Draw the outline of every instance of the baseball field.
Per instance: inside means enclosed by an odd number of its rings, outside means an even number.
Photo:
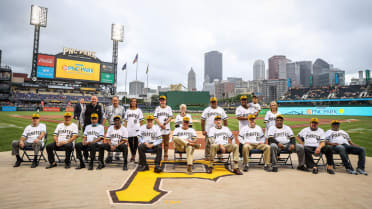
[[[38,168],[31,169],[29,163],[24,163],[18,168],[12,168],[16,158],[10,154],[12,140],[19,139],[26,125],[30,124],[32,112],[0,112],[0,185],[0,208],[183,208],[281,208],[371,208],[372,202],[372,117],[342,116],[317,116],[320,121],[320,127],[327,131],[330,127],[330,121],[336,119],[341,121],[341,128],[349,133],[354,143],[366,148],[366,171],[371,175],[367,176],[346,174],[344,167],[337,167],[335,175],[329,175],[323,170],[317,175],[286,167],[280,168],[278,173],[264,172],[261,166],[255,166],[242,176],[235,176],[223,166],[218,166],[212,176],[205,173],[206,162],[201,160],[196,161],[193,175],[185,175],[186,166],[179,166],[173,167],[172,161],[164,163],[164,172],[156,175],[152,170],[145,172],[136,172],[137,164],[129,163],[129,171],[122,171],[119,165],[110,165],[102,170],[74,170],[75,164],[68,170],[64,169],[62,165],[50,170],[45,169],[46,162],[41,162]],[[48,142],[52,141],[52,134],[58,122],[63,122],[63,113],[41,112],[41,122],[46,124],[49,135]],[[285,124],[291,126],[296,135],[302,128],[308,126],[311,116],[285,115]],[[200,130],[200,114],[192,114],[193,126],[198,133],[198,139],[203,144],[203,139]],[[236,135],[238,130],[238,122],[234,115],[229,115],[228,126]],[[198,150],[194,154],[196,160],[203,157],[204,150]],[[264,115],[260,115],[257,121],[258,125],[264,128],[263,119]],[[350,155],[351,162],[355,168],[358,156]],[[293,153],[292,157],[295,168],[297,164],[297,156]],[[173,150],[170,150],[170,159],[173,159]],[[82,141],[80,136],[77,141]]]

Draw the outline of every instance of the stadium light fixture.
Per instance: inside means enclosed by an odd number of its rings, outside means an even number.
[[[46,27],[47,25],[47,15],[48,9],[44,7],[41,7],[36,5],[32,5],[31,7],[30,24],[35,26],[34,35],[33,53],[32,64],[31,78],[33,81],[37,81],[36,74],[37,60],[39,44],[40,31],[40,27]]]
[[[124,26],[120,24],[112,24],[111,33],[111,40],[116,41],[118,41],[123,42],[124,36]]]

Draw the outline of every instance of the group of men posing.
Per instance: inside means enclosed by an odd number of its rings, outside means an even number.
[[[235,141],[235,137],[227,126],[227,116],[223,108],[219,107],[215,97],[210,98],[210,106],[205,109],[201,116],[201,123],[202,133],[205,137],[205,159],[209,161],[207,172],[212,174],[215,157],[226,153],[232,153],[233,172],[238,175],[242,175],[238,164],[240,155],[243,159],[243,171],[247,172],[249,168],[249,160],[250,152],[255,149],[263,151],[264,158],[264,171],[278,172],[277,160],[281,152],[296,152],[298,157],[298,170],[307,171],[311,170],[316,175],[319,171],[312,155],[325,154],[327,161],[327,173],[334,174],[333,153],[339,153],[347,172],[351,174],[361,174],[368,175],[365,171],[365,150],[352,142],[348,134],[344,131],[339,129],[341,123],[335,119],[331,123],[331,129],[325,132],[318,126],[319,120],[313,117],[310,121],[310,126],[302,129],[296,137],[289,126],[284,125],[284,116],[280,114],[276,102],[271,102],[270,108],[265,117],[265,134],[262,128],[255,123],[261,108],[256,97],[252,96],[252,102],[248,104],[247,97],[241,96],[241,105],[236,110],[236,116],[239,121],[239,133],[238,137],[239,145]],[[104,168],[104,150],[108,151],[109,155],[105,162],[112,162],[113,152],[121,153],[124,159],[123,170],[128,170],[127,156],[128,152],[128,143],[132,154],[130,161],[134,163],[137,150],[139,154],[139,171],[150,170],[146,160],[146,153],[156,153],[154,172],[162,172],[160,164],[163,152],[164,151],[163,161],[168,161],[168,151],[170,139],[174,142],[176,150],[187,155],[187,173],[192,174],[193,154],[194,150],[202,146],[196,142],[197,135],[192,126],[192,117],[186,113],[186,105],[181,105],[180,112],[175,121],[176,127],[171,138],[170,123],[173,117],[172,109],[167,105],[165,96],[159,96],[160,105],[155,110],[154,114],[146,116],[146,124],[143,124],[144,117],[142,111],[138,108],[136,99],[131,99],[129,108],[126,112],[120,104],[118,97],[113,97],[113,104],[105,108],[98,104],[97,97],[93,96],[90,104],[82,106],[82,110],[78,118],[83,128],[83,141],[75,145],[76,155],[80,162],[76,169],[85,168],[83,157],[89,162],[88,169],[92,171],[97,149],[99,151],[98,164],[97,170]],[[78,126],[72,122],[72,114],[67,111],[64,115],[64,122],[57,125],[53,136],[54,142],[46,146],[49,164],[46,168],[52,168],[57,166],[54,157],[54,151],[66,151],[65,168],[70,168],[70,157],[74,147],[74,142],[78,136],[79,130]],[[19,154],[19,149],[29,145],[33,147],[36,157],[43,145],[46,132],[46,126],[40,122],[40,115],[35,113],[32,117],[32,124],[27,126],[20,140],[12,141],[12,153],[16,155],[17,160],[14,167],[18,167],[23,162]],[[347,154],[355,154],[359,155],[358,166],[354,171]],[[35,157],[31,167],[36,167],[38,162]],[[107,120],[110,125],[107,129],[103,125]]]

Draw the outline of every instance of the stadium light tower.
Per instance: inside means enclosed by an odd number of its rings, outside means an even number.
[[[40,27],[46,27],[47,25],[47,13],[48,9],[44,7],[41,7],[36,5],[32,5],[31,7],[30,24],[35,26],[34,33],[33,55],[32,62],[32,66],[31,77],[33,81],[36,81],[36,75],[37,57],[39,45]]]
[[[118,44],[119,42],[123,42],[124,38],[124,26],[120,24],[112,24],[111,33],[111,40],[113,40],[113,50],[112,61],[114,65],[114,78],[113,93],[116,94],[117,84],[117,66],[118,48]]]

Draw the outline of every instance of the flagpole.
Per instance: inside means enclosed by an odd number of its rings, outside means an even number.
[[[125,69],[126,70],[125,75],[125,91],[127,94],[127,71],[129,70]],[[129,95],[128,93],[127,95]]]
[[[136,79],[137,81],[137,76],[138,68],[139,58],[137,58],[136,65]]]

